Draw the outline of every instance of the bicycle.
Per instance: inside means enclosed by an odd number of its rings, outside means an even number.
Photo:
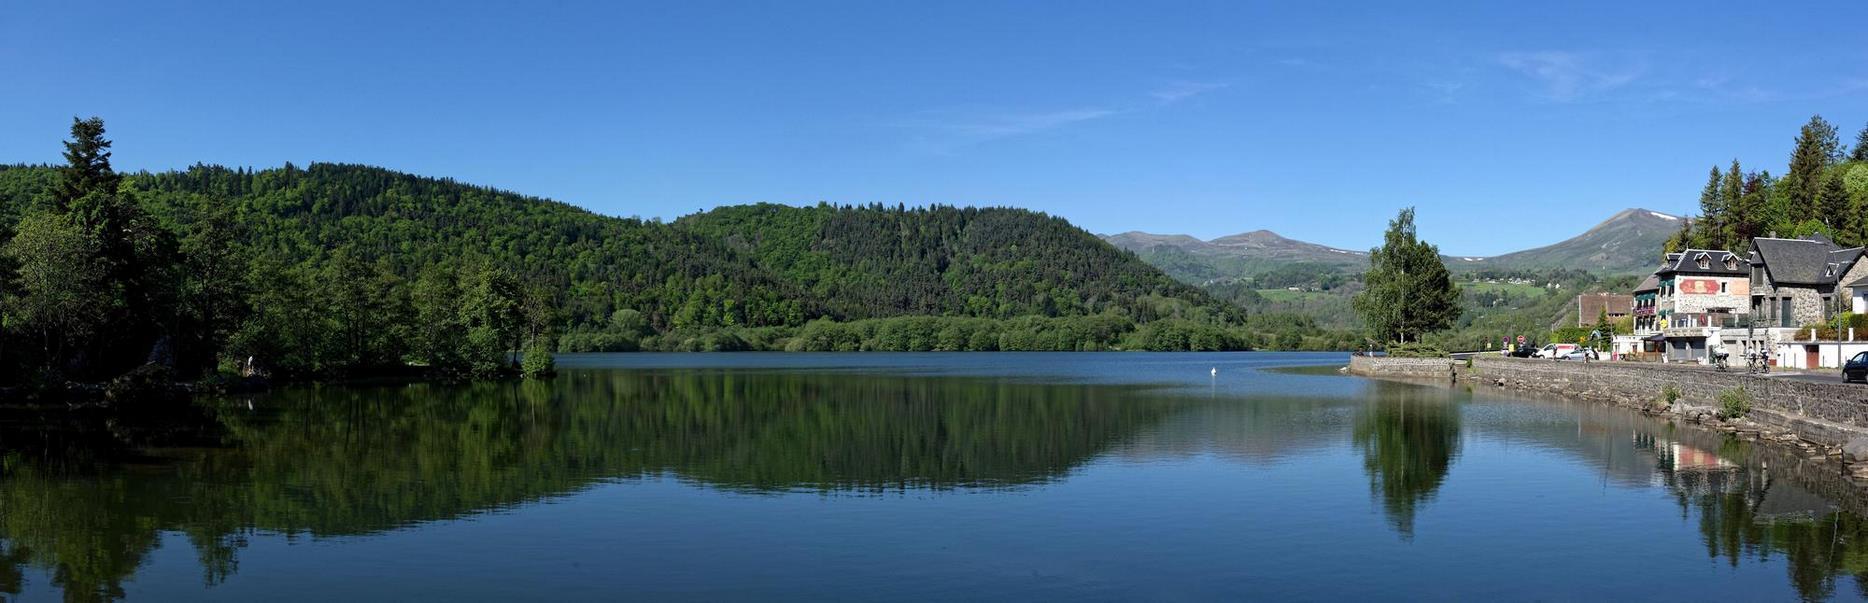
[[[1713,356],[1713,365],[1716,371],[1724,372],[1729,369],[1728,355],[1724,354],[1718,354]]]
[[[1747,374],[1768,374],[1770,370],[1768,359],[1768,355],[1759,353],[1751,353],[1747,355]]]

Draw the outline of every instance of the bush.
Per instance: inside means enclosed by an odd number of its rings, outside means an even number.
[[[1720,407],[1719,414],[1722,419],[1733,419],[1745,416],[1751,410],[1752,402],[1749,392],[1744,387],[1739,387],[1722,391],[1719,397]]]
[[[524,349],[522,353],[521,370],[524,377],[530,379],[536,379],[549,377],[555,374],[555,360],[551,353],[551,348],[543,339],[538,339]]]
[[[143,365],[109,381],[104,387],[104,397],[112,403],[170,401],[179,397],[180,392],[176,386],[172,369],[164,365],[151,363]]]
[[[1668,383],[1663,386],[1659,396],[1656,401],[1657,410],[1664,410],[1671,407],[1681,396],[1681,392],[1676,384]]]
[[[1448,357],[1448,352],[1436,345],[1421,343],[1392,344],[1387,350],[1388,356],[1402,358],[1439,358]]]
[[[563,353],[618,352],[633,352],[639,350],[638,337],[632,334],[609,332],[576,331],[562,335],[559,339],[557,352]]]

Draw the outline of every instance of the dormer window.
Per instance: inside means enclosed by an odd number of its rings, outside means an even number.
[[[1702,253],[1695,256],[1695,262],[1698,268],[1703,269],[1709,268],[1710,264],[1710,260],[1708,254]]]
[[[1726,270],[1731,271],[1737,271],[1737,261],[1735,257],[1728,254],[1725,258],[1724,263]]]

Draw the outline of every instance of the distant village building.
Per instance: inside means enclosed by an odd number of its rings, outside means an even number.
[[[1820,323],[1831,318],[1839,311],[1855,307],[1868,285],[1868,263],[1860,262],[1863,248],[1842,248],[1827,238],[1817,235],[1807,239],[1760,238],[1753,239],[1750,261],[1751,275],[1751,310],[1758,326],[1788,328]]]
[[[1576,302],[1578,313],[1576,327],[1592,327],[1605,312],[1611,322],[1629,316],[1633,305],[1633,295],[1602,292],[1577,295]]]

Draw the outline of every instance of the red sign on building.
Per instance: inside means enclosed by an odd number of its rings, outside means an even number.
[[[1719,284],[1716,280],[1708,279],[1683,279],[1679,281],[1678,289],[1681,293],[1688,294],[1715,294],[1719,293]]]

